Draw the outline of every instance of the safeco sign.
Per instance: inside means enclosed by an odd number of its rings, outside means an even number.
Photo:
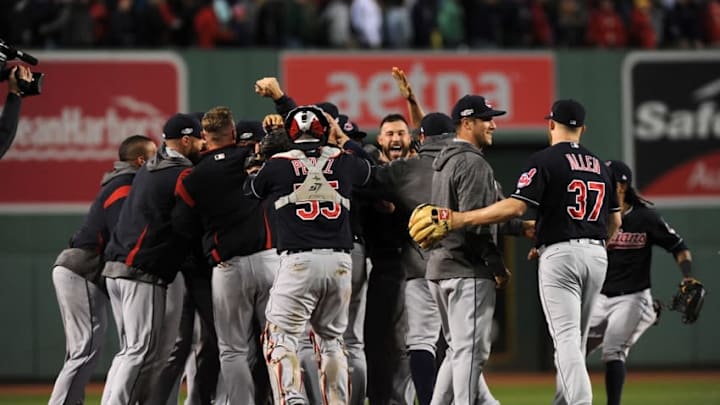
[[[720,57],[717,52],[693,52],[632,53],[627,57],[624,67],[624,133],[626,161],[634,168],[636,187],[647,197],[660,205],[673,206],[720,206],[720,109],[717,104],[720,99]]]
[[[42,95],[24,99],[15,142],[0,163],[3,185],[0,189],[0,212],[61,211],[85,211],[100,188],[100,181],[104,172],[111,170],[121,141],[130,135],[143,134],[161,142],[162,128],[168,117],[179,111],[186,111],[186,75],[184,62],[172,53],[86,53],[59,52],[36,54],[41,63],[33,69],[46,73]]]
[[[406,114],[407,108],[391,75],[393,65],[402,68],[407,74],[417,98],[426,112],[437,111],[449,113],[456,100],[466,94],[479,94],[485,96],[494,108],[506,110],[508,114],[497,119],[499,125],[505,130],[543,130],[545,117],[554,97],[554,59],[550,53],[507,53],[472,55],[401,53],[391,56],[374,53],[355,53],[351,54],[325,53],[310,54],[289,52],[282,55],[281,64],[283,85],[287,93],[300,104],[328,101],[337,104],[339,109],[362,127],[368,129],[376,128],[385,115],[395,112]]]

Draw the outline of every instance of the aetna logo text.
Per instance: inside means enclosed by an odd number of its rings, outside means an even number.
[[[116,99],[116,106],[108,106],[103,115],[89,115],[84,112],[82,107],[74,106],[63,107],[57,115],[47,116],[37,115],[23,118],[19,123],[15,144],[4,159],[10,160],[111,160],[116,158],[118,145],[127,137],[134,134],[153,136],[161,133],[166,117],[157,109],[149,105],[144,113],[130,110]]]
[[[717,110],[717,104],[712,100],[701,101],[704,99],[711,98],[720,94],[720,78],[703,86],[694,91],[693,95],[698,104],[694,109],[683,109],[671,110],[665,102],[657,100],[647,101],[638,105],[635,112],[636,122],[634,132],[636,138],[647,141],[653,141],[665,138],[669,140],[714,139],[720,139],[720,114]]]
[[[408,80],[411,84],[418,102],[430,110],[445,111],[452,107],[459,95],[478,93],[495,102],[498,108],[505,109],[512,105],[512,86],[510,78],[502,72],[484,72],[474,76],[463,71],[452,71],[432,73],[427,70],[423,63],[414,63],[407,71]],[[350,71],[334,71],[326,79],[328,88],[333,89],[325,98],[342,107],[343,112],[352,117],[361,115],[363,106],[375,117],[383,117],[387,112],[386,104],[398,97],[399,93],[392,77],[385,72],[378,72],[365,79]],[[503,120],[512,118],[513,110],[509,109]]]

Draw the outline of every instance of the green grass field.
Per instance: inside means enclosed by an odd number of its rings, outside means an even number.
[[[705,375],[699,374],[693,376],[668,374],[653,376],[644,375],[634,379],[632,373],[628,378],[623,398],[623,405],[683,405],[687,404],[696,405],[720,405],[720,375],[714,373]],[[513,382],[514,378],[511,374],[498,378],[488,377],[488,383],[497,399],[501,401],[503,405],[527,405],[550,404],[554,393],[553,378],[541,378],[529,381],[519,376],[518,382]],[[15,393],[8,393],[0,387],[0,405],[39,405],[47,403],[49,392],[40,394],[28,393],[21,394]],[[593,378],[594,386],[594,404],[601,405],[605,404],[605,395],[601,377],[596,374]],[[87,397],[86,405],[98,405],[100,401],[100,394],[94,393]],[[492,380],[497,380],[495,385]]]

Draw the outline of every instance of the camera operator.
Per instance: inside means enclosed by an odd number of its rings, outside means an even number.
[[[17,65],[11,69],[8,79],[8,92],[3,110],[0,116],[0,157],[1,159],[10,147],[15,137],[19,119],[22,93],[19,86],[19,80],[24,80],[30,83],[33,79],[33,75],[28,67]]]

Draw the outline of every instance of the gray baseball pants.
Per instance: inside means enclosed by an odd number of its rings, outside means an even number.
[[[449,347],[439,370],[431,405],[444,405],[450,403],[449,397],[452,392],[452,404],[457,405],[474,405],[490,394],[481,373],[490,353],[491,345],[491,331],[496,297],[494,280],[473,278],[454,278],[429,282],[430,291],[440,311],[443,333]]]
[[[607,253],[601,241],[586,239],[575,239],[557,243],[539,249],[539,293],[546,320],[555,348],[555,363],[557,370],[557,385],[554,404],[592,405],[592,392],[590,379],[586,368],[585,353],[591,313],[604,281],[607,267]]]
[[[148,403],[153,386],[173,347],[173,343],[179,327],[180,310],[171,312],[177,316],[166,316],[167,300],[170,298],[172,307],[182,309],[182,295],[172,293],[177,283],[184,283],[179,275],[172,284],[167,286],[119,278],[108,278],[106,282],[119,337],[120,349],[114,358],[107,376],[102,401],[102,405],[144,405]]]
[[[351,252],[352,264],[352,291],[349,306],[348,324],[343,336],[345,347],[347,354],[351,385],[351,395],[349,405],[364,405],[366,396],[367,372],[367,367],[364,348],[364,329],[366,298],[368,274],[371,266],[365,256],[364,244],[355,243]],[[300,339],[298,346],[298,354],[303,370],[303,381],[307,397],[310,405],[321,405],[322,401],[319,382],[318,358],[319,354],[310,339],[310,331]]]
[[[597,339],[602,349],[602,361],[607,362],[617,360],[625,362],[630,349],[647,329],[656,321],[657,315],[653,307],[653,301],[650,289],[646,289],[635,293],[615,297],[599,296],[591,315],[589,335],[590,340]],[[593,350],[593,346],[588,349]]]
[[[85,394],[85,388],[91,377],[100,354],[105,337],[107,322],[108,299],[100,287],[62,266],[56,266],[53,271],[52,276],[63,324],[66,340],[66,352],[64,364],[56,379],[48,405],[76,404],[84,402]]]
[[[255,389],[251,372],[257,359],[249,345],[259,345],[259,336],[253,334],[257,329],[254,324],[265,325],[265,311],[271,287],[280,265],[280,258],[275,249],[269,249],[247,256],[234,257],[215,266],[212,277],[212,289],[213,309],[220,356],[221,376],[227,396],[227,405],[252,404],[255,400]]]

